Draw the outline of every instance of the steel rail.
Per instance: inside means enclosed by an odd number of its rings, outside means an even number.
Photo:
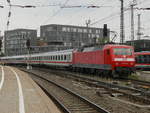
[[[73,95],[79,99],[83,101],[81,102],[84,102],[90,106],[92,106],[92,108],[93,108],[97,111],[99,112],[97,113],[111,113],[109,112],[103,108],[94,103],[82,96],[78,94],[77,94],[74,92],[70,90],[69,89],[62,86],[50,80],[45,79],[47,78],[41,77],[41,76],[31,72],[24,70],[22,70],[29,73],[37,77],[50,83],[53,84],[58,87],[64,90],[70,94]],[[63,105],[66,109],[68,107],[64,105]],[[59,103],[61,103],[60,100]]]

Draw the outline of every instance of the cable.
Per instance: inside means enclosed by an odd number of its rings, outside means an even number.
[[[58,9],[60,10],[56,10],[58,11],[56,12],[50,17],[45,21],[42,23],[45,24],[46,23],[53,18],[62,11],[62,8]],[[64,6],[71,0],[66,0],[62,6]]]
[[[119,13],[117,12],[118,13],[114,13],[108,16],[94,22],[89,25],[94,25],[102,21],[110,18],[115,17],[120,15],[120,11]],[[130,9],[124,9],[124,11],[128,11]]]
[[[11,15],[11,1],[9,0],[7,0],[7,2],[9,6],[9,10],[7,18],[7,22],[6,25],[7,23],[6,27],[7,25],[6,30],[10,29],[9,28]]]

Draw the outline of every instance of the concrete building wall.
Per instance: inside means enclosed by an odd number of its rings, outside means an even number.
[[[14,29],[16,30],[12,30],[6,31],[4,32],[4,36],[5,48],[4,46],[5,50],[5,55],[7,56],[18,55],[27,54],[27,50],[26,43],[27,39],[30,39],[31,45],[32,46],[36,46],[37,38],[37,32],[36,30],[24,29]]]
[[[127,41],[126,44],[129,45],[135,46],[134,47],[135,52],[146,51],[150,51],[150,40],[146,39],[141,39],[141,40]]]
[[[66,46],[70,46],[74,48],[77,47],[85,45],[93,44],[97,43],[101,43],[107,41],[109,41],[109,29],[108,32],[108,37],[104,38],[103,35],[103,29],[101,28],[96,28],[88,27],[90,28],[79,26],[63,25],[51,24],[49,25],[45,25],[40,27],[40,32],[41,36],[40,37],[50,45],[62,44],[62,45]]]

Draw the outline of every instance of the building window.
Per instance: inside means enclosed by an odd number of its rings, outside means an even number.
[[[66,27],[62,27],[62,31],[66,32],[67,30],[67,28]]]
[[[87,29],[83,29],[83,32],[86,33],[87,33]]]
[[[90,29],[88,29],[88,33],[92,33],[92,30]]]
[[[99,30],[96,30],[96,33],[99,34]]]
[[[47,27],[47,31],[52,31],[52,27]]]
[[[68,26],[67,28],[67,32],[70,32],[70,28]]]
[[[77,29],[75,28],[73,28],[73,32],[77,32]]]
[[[42,36],[45,37],[45,32],[44,33],[43,31]]]
[[[95,36],[98,38],[101,36],[97,35]]]
[[[78,32],[82,32],[82,29],[80,28],[78,28]]]
[[[95,34],[92,34],[92,38],[96,37],[95,36]]]

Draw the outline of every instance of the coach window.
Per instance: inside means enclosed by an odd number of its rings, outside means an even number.
[[[56,60],[56,56],[54,56],[54,60]]]
[[[145,63],[148,63],[148,55],[145,55]]]
[[[68,56],[68,60],[70,60],[70,53]]]
[[[58,55],[58,60],[60,60],[60,55]]]
[[[141,63],[144,63],[144,58],[141,54],[140,57]]]
[[[58,56],[56,54],[56,60],[58,60]]]
[[[59,55],[57,55],[57,60],[59,60]]]
[[[148,55],[148,63],[150,63],[150,55]]]
[[[57,54],[57,60],[59,60],[59,56]]]
[[[64,60],[66,60],[66,55],[64,55]]]
[[[67,62],[69,59],[69,55],[67,55]]]
[[[55,60],[57,60],[57,55],[55,55]]]

